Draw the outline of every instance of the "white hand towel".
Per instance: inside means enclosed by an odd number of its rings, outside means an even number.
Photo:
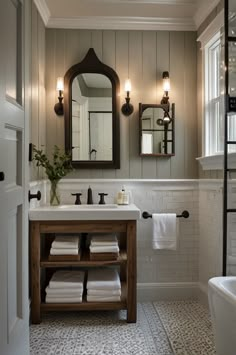
[[[50,255],[78,255],[78,246],[77,249],[61,249],[51,248],[50,251]]]
[[[52,247],[55,248],[78,248],[80,241],[79,237],[77,236],[67,236],[61,235],[63,236],[56,236],[53,242],[52,243]]]
[[[117,302],[121,301],[121,297],[119,296],[102,297],[97,296],[93,296],[87,295],[87,301],[90,302]]]
[[[45,290],[48,296],[61,297],[74,297],[81,296],[83,292],[83,288],[82,286],[78,288],[64,288],[59,289],[55,288],[51,288],[48,286]]]
[[[73,270],[57,270],[53,275],[49,283],[49,287],[52,288],[74,288],[83,287],[85,273],[83,271]]]
[[[119,247],[117,246],[90,246],[89,248],[91,253],[118,253],[119,251]]]
[[[121,296],[121,290],[119,289],[111,290],[107,290],[103,289],[105,290],[100,289],[102,290],[96,289],[88,289],[87,292],[88,295],[93,296],[105,297],[116,296]]]
[[[47,295],[46,296],[46,303],[81,303],[82,301],[82,296],[78,297],[68,297],[70,298],[66,297],[62,298],[63,297],[57,298],[59,297],[51,297]]]
[[[116,246],[118,245],[118,241],[116,236],[114,235],[93,235],[91,238],[91,246],[101,246],[105,245],[110,246]]]
[[[152,214],[153,228],[153,239],[152,241],[153,249],[163,249],[176,250],[177,244],[177,227],[176,214]]]
[[[102,268],[98,269],[92,269],[88,271],[87,288],[88,289],[120,289],[121,285],[119,275],[116,269],[111,269]]]

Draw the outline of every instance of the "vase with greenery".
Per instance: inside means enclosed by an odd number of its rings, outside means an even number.
[[[42,150],[38,150],[34,145],[33,150],[33,158],[36,162],[36,166],[38,167],[42,166],[45,170],[45,172],[50,182],[50,205],[60,205],[60,196],[58,187],[58,183],[60,179],[67,175],[72,169],[71,160],[71,156],[68,154],[60,151],[59,147],[55,145],[52,155],[51,161]]]

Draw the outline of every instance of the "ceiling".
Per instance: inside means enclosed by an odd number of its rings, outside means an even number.
[[[66,0],[34,0],[35,3],[41,15],[46,27],[55,28],[70,28],[93,29],[123,29],[130,30],[134,29],[147,30],[196,30],[220,0]]]

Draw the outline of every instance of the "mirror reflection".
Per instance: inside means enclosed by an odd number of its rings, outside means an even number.
[[[174,122],[173,118],[165,107],[165,105],[144,105],[140,104],[140,126],[141,130],[140,135],[140,150],[141,155],[174,155],[174,134],[173,130],[174,126]]]
[[[112,85],[110,79],[104,75],[96,73],[83,73],[78,75],[73,79],[72,86],[72,160],[75,161],[81,160],[96,161],[111,161],[112,159]]]

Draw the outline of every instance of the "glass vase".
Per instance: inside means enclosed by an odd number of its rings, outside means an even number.
[[[60,203],[60,195],[58,185],[59,180],[50,180],[51,185],[50,188],[50,205],[53,206],[58,206]]]

